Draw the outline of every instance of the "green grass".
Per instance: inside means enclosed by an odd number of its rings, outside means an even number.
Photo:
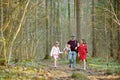
[[[89,78],[87,77],[88,76],[83,73],[79,72],[75,72],[72,74],[72,78],[74,78],[76,80],[89,80]]]
[[[120,72],[120,64],[112,59],[111,59],[108,61],[104,60],[106,59],[100,58],[96,57],[98,58],[88,58],[87,61],[88,66],[94,69],[103,70],[107,72],[109,72],[114,73],[112,72],[119,74]]]

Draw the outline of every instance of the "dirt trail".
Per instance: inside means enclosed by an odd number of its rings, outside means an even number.
[[[47,72],[48,79],[53,80],[76,80],[71,77],[73,72],[82,72],[86,74],[90,80],[120,80],[120,75],[106,75],[105,72],[99,70],[95,70],[90,68],[89,67],[86,71],[79,68],[79,65],[76,65],[78,66],[74,69],[69,68],[68,65],[69,64],[59,64],[58,67],[54,67],[53,64],[53,63],[46,61],[42,61],[45,63],[43,64],[47,66],[47,69],[46,67],[43,69],[46,69],[48,73]]]

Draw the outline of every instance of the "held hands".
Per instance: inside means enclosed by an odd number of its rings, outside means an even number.
[[[77,47],[75,47],[75,50],[77,50]]]
[[[59,52],[59,54],[63,54],[63,52]]]
[[[54,55],[51,54],[50,56],[52,57]]]

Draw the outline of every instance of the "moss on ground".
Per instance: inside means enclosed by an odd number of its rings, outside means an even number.
[[[72,78],[76,79],[77,80],[89,80],[89,78],[87,77],[88,76],[83,73],[79,72],[75,72],[72,74]]]

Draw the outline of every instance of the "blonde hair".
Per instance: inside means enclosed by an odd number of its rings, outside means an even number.
[[[58,40],[57,42],[56,40],[55,44],[59,44]]]

